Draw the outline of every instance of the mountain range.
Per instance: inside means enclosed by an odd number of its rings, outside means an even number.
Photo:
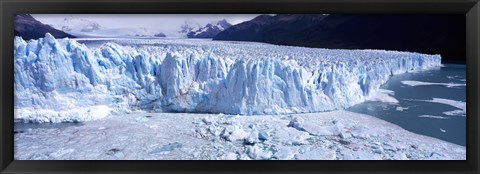
[[[249,21],[233,25],[224,20],[207,24],[203,27],[195,23],[185,23],[178,31],[188,38],[213,38],[213,40],[246,41],[260,42],[281,45],[336,49],[380,49],[416,52],[430,54],[441,54],[443,62],[457,62],[464,63],[466,58],[466,23],[464,15],[365,15],[315,14],[281,14],[277,15],[261,15]],[[93,21],[77,18],[66,18],[59,24],[54,27],[40,22],[28,14],[15,15],[14,35],[27,39],[37,39],[45,36],[45,33],[51,33],[55,38],[96,37],[165,37],[162,33],[153,34],[145,28],[107,28]]]
[[[43,38],[45,35],[45,33],[51,33],[54,37],[59,38],[63,38],[67,37],[70,38],[74,38],[76,37],[72,35],[60,30],[56,29],[53,27],[49,25],[44,24],[40,22],[34,18],[29,14],[19,14],[21,15],[16,15],[14,18],[14,35],[16,36],[20,36],[24,39],[28,40],[30,39],[34,39]]]
[[[56,28],[60,29],[65,32],[72,32],[76,33],[83,32],[87,33],[97,31],[102,29],[106,29],[107,28],[94,21],[89,20],[87,19],[70,16],[69,17],[65,17],[62,21],[62,22],[55,26]]]
[[[184,33],[185,34],[187,38],[212,38],[216,36],[219,33],[232,26],[231,24],[224,19],[214,23],[209,23],[204,26],[205,27],[201,27],[197,24],[189,24],[187,23],[182,26],[181,29],[180,33]]]
[[[273,16],[267,15],[261,15],[251,20],[232,26],[216,35],[212,40],[251,41],[269,43],[273,44],[336,49],[381,49],[417,52],[431,54],[440,54],[444,61],[465,62],[466,52],[465,19],[464,15],[342,15],[332,14],[328,15],[318,14],[281,14]]]
[[[101,25],[97,22],[82,18],[74,17],[66,17],[60,24],[56,25],[56,28],[60,29],[65,32],[73,35],[79,37],[150,37],[154,35],[148,29],[144,27],[130,27],[116,28],[106,27]]]

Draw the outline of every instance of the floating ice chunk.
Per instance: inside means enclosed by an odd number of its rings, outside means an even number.
[[[454,75],[456,76],[445,76],[449,79],[456,79],[462,77],[458,75]]]
[[[438,116],[430,115],[419,115],[418,117],[424,118],[428,118],[443,119],[449,119],[449,117]]]
[[[465,116],[466,112],[466,102],[453,100],[449,99],[438,98],[434,98],[431,100],[409,100],[412,101],[422,101],[427,102],[438,103],[452,106],[457,108],[461,110],[447,111],[442,113],[446,114],[444,115],[449,115],[451,116],[456,115],[460,115]]]
[[[395,95],[394,94],[394,91],[383,89],[378,89],[378,92],[375,94],[373,94],[372,98],[369,100],[374,101],[378,101],[382,102],[396,104],[400,102],[395,98],[391,96]]]
[[[418,86],[435,85],[441,85],[451,88],[451,87],[455,87],[466,86],[466,84],[449,83],[435,83],[427,82],[415,81],[411,81],[407,80],[405,81],[401,81],[401,83],[409,86]]]
[[[452,110],[454,111],[449,111],[443,112],[443,114],[451,116],[466,116],[465,114],[467,113],[463,110]]]
[[[448,105],[461,109],[461,110],[463,114],[466,113],[466,102],[461,101],[457,101],[448,99],[438,98],[434,98],[431,100],[422,100],[425,101],[430,102],[443,104]],[[461,112],[459,111],[449,111],[448,114],[454,114],[452,113],[458,114]]]
[[[398,111],[403,111],[409,109],[409,107],[403,107],[397,106],[396,109]]]
[[[453,106],[458,108],[464,111],[465,113],[466,111],[466,103],[461,101],[457,101],[448,99],[438,98],[433,98],[433,99],[429,101],[431,102],[440,103]]]

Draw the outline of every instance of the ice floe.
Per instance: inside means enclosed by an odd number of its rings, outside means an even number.
[[[429,102],[430,102],[443,104],[452,106],[457,108],[461,110],[457,110],[444,112],[444,114],[449,115],[461,115],[465,116],[466,112],[466,102],[453,100],[440,98],[434,98],[431,100],[423,100]]]
[[[457,83],[438,83],[426,82],[418,81],[404,80],[406,81],[401,81],[402,84],[410,86],[419,86],[436,85],[442,85],[451,88],[451,87],[455,87],[466,86],[466,84],[464,83],[461,84]]]
[[[394,97],[393,97],[395,93],[393,93],[395,92],[390,90],[384,89],[379,89],[376,95],[369,100],[374,101],[378,101],[388,103],[394,104],[398,104],[400,102]]]
[[[395,125],[371,116],[345,111],[331,111],[333,112],[285,115],[237,116],[210,114],[165,113],[152,113],[130,114],[114,117],[109,117],[87,122],[80,126],[73,126],[61,128],[35,128],[14,134],[14,160],[266,160],[292,160],[296,159],[347,160],[466,160],[466,148],[434,138],[416,134],[407,131]],[[145,120],[138,123],[134,120]]]
[[[417,117],[428,118],[443,119],[449,119],[449,117],[438,116],[430,115],[420,115]]]

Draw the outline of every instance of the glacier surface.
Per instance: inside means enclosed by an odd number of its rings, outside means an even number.
[[[89,46],[73,39],[56,39],[49,33],[44,38],[26,41],[16,36],[14,43],[15,65],[14,69],[15,107],[15,119],[20,122],[68,122],[92,120],[114,114],[122,114],[134,111],[220,113],[249,115],[256,114],[279,114],[320,112],[347,108],[379,95],[379,87],[393,75],[408,72],[424,70],[440,67],[442,58],[438,55],[429,55],[416,53],[378,50],[339,50],[282,46],[248,42],[236,42],[189,39],[127,39],[107,41],[99,45]]]

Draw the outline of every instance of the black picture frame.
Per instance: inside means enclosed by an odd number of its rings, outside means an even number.
[[[478,111],[480,107],[479,96],[479,83],[480,34],[480,5],[479,0],[244,0],[240,1],[236,0],[0,0],[1,21],[0,80],[2,84],[0,92],[0,125],[0,173],[7,173],[175,173],[211,173],[215,172],[230,173],[253,172],[262,173],[367,173],[479,173],[479,160],[478,141],[480,137]],[[467,27],[466,35],[467,77],[467,160],[463,161],[92,161],[24,161],[14,160],[13,149],[13,108],[14,104],[13,89],[14,76],[13,59],[13,19],[15,14],[36,14],[41,14],[156,14],[169,13],[182,14],[186,13],[195,14],[203,13],[214,14],[242,13],[261,14],[284,13],[331,13],[354,14],[465,14]]]

